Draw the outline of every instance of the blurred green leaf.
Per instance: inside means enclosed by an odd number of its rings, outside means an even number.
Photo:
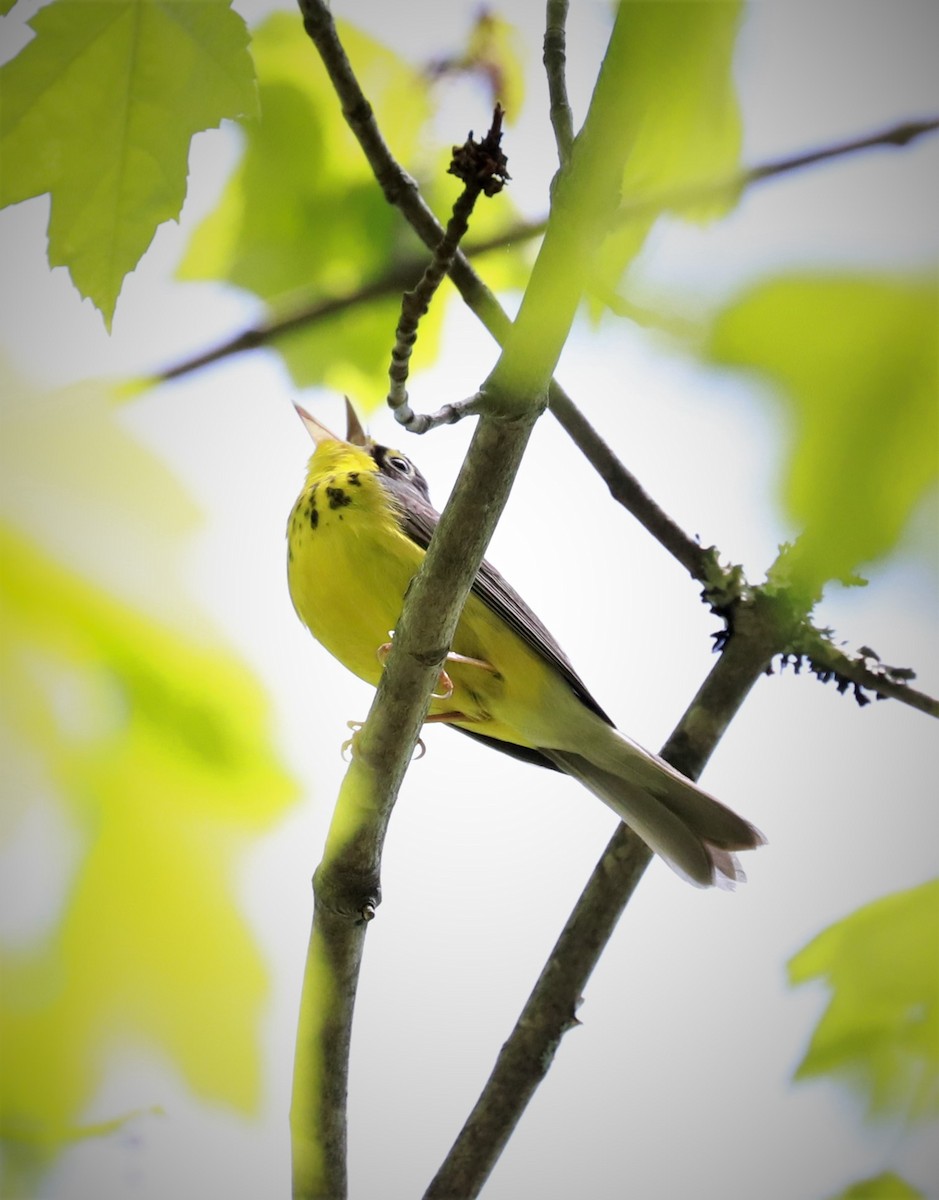
[[[831,1000],[813,1034],[808,1051],[796,1071],[797,1080],[831,1074],[844,1079],[862,1096],[869,1116],[925,1119],[939,1113],[939,969],[936,962],[939,943],[939,881],[935,881],[873,902],[822,932],[789,962],[789,976],[793,985],[824,978],[832,992]]]
[[[0,423],[3,468],[0,472],[0,511],[12,525],[40,544],[60,563],[117,590],[152,613],[193,626],[193,605],[180,598],[181,560],[187,551],[186,536],[197,530],[201,520],[200,510],[170,470],[127,431],[112,386],[91,379],[50,394],[30,385],[0,359],[0,391],[4,397]]]
[[[269,746],[267,701],[251,675],[225,652],[187,639],[142,615],[60,566],[8,527],[0,527],[0,556],[5,564],[0,585],[0,714],[17,754],[29,758],[64,807],[64,818],[83,848],[57,928],[41,941],[4,954],[1,1017],[4,1066],[0,1108],[3,1135],[45,1154],[74,1135],[77,1116],[100,1085],[110,1053],[138,1039],[164,1048],[195,1092],[252,1112],[260,1099],[258,1025],[268,985],[261,956],[238,910],[235,870],[250,839],[281,815],[295,791]]]
[[[333,296],[353,289],[394,262],[400,218],[384,198],[346,122],[322,64],[296,16],[275,12],[256,29],[252,46],[258,73],[261,120],[247,129],[244,155],[216,210],[197,228],[178,273],[181,279],[224,279],[265,299],[290,302],[300,288],[308,299]],[[279,345],[298,384],[324,383],[341,391],[359,392],[364,380],[386,371],[396,322],[396,301],[386,300],[295,333]],[[373,106],[381,116],[394,154],[404,162],[414,157],[422,127],[431,113],[427,81],[380,44],[347,26],[342,26],[343,41]],[[429,338],[438,322],[430,319],[420,334]]]
[[[55,0],[29,21],[37,36],[0,73],[3,103],[0,113],[0,151],[5,165],[0,180],[0,206],[49,192],[51,196],[49,266],[66,266],[79,292],[93,300],[109,327],[124,277],[138,263],[160,223],[178,217],[186,192],[188,150],[192,134],[253,110],[255,97],[246,26],[225,0]]]
[[[830,1200],[925,1200],[923,1193],[892,1172],[887,1172],[854,1184]]]
[[[625,0],[630,33],[625,60],[619,65],[623,87],[630,95],[631,120],[620,136],[632,145],[623,180],[623,200],[626,205],[729,178],[738,168],[743,128],[732,73],[734,50],[744,4],[727,0],[707,4],[686,0],[665,3]],[[597,281],[600,296],[616,289],[622,275],[639,251],[658,215],[627,220],[611,234],[604,246]],[[694,207],[678,206],[674,211],[684,220],[708,220],[721,215],[736,203],[736,195],[725,194]]]
[[[247,129],[244,155],[216,210],[196,229],[178,273],[185,280],[225,280],[270,302],[275,313],[352,293],[409,260],[416,264],[408,287],[417,282],[429,255],[385,198],[345,120],[323,66],[295,16],[275,12],[257,28],[252,46],[259,79],[261,121]],[[364,302],[296,330],[276,342],[298,387],[321,384],[355,396],[368,408],[387,393],[387,373],[400,307],[400,295]],[[460,189],[439,150],[429,154],[424,144],[425,127],[432,112],[429,78],[368,36],[339,22],[344,45],[395,157],[416,175],[426,174],[425,198],[446,215]],[[447,285],[422,321],[412,369],[433,360],[438,344],[444,298],[452,292]],[[471,226],[471,237],[483,237],[510,212],[505,198],[478,204]],[[502,254],[499,261],[522,262],[518,254]]]
[[[174,477],[122,428],[124,413],[101,388],[89,383],[51,397],[36,393],[5,371],[0,492],[0,748],[4,801],[0,813],[7,886],[49,895],[44,925],[28,926],[3,945],[0,1011],[0,1128],[16,1195],[36,1194],[28,1182],[67,1140],[105,1133],[128,1114],[85,1125],[80,1121],[114,1054],[140,1043],[164,1052],[197,1093],[251,1112],[258,1104],[260,1080],[259,1022],[268,986],[261,954],[241,914],[236,887],[243,853],[295,798],[295,787],[272,747],[269,712],[263,689],[179,592],[180,536],[195,528],[198,510]],[[47,812],[69,847],[68,864],[45,876],[42,862],[15,852],[17,834],[38,812]],[[90,574],[141,600],[150,615],[88,578]]]
[[[939,477],[939,378],[939,290],[935,282],[877,277],[826,277],[796,275],[763,282],[734,301],[716,320],[705,351],[714,362],[752,369],[778,388],[792,417],[793,443],[783,485],[784,502],[791,518],[804,530],[789,565],[794,581],[813,595],[830,579],[850,580],[857,569],[889,554],[896,546],[912,513]]]

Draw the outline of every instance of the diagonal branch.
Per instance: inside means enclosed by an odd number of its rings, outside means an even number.
[[[923,136],[939,131],[939,117],[930,116],[893,125],[875,133],[764,162],[734,173],[721,180],[712,180],[657,195],[639,196],[626,201],[620,207],[616,219],[620,225],[666,212],[692,208],[725,194],[739,193],[751,186],[806,167],[879,147],[904,147]]]
[[[538,1085],[548,1072],[563,1035],[578,1024],[576,1014],[588,981],[652,855],[637,836],[622,823],[615,831],[576,904],[510,1036],[502,1048],[485,1087],[447,1157],[425,1193],[424,1200],[471,1200],[479,1193]],[[791,619],[783,606],[759,595],[739,616],[734,636],[662,750],[663,757],[695,780],[750,690],[787,638]]]
[[[939,701],[909,685],[916,673],[908,668],[896,668],[880,662],[878,656],[866,647],[855,656],[848,656],[834,644],[826,631],[819,631],[806,620],[783,651],[782,666],[792,664],[797,674],[801,668],[803,658],[808,661],[810,671],[823,682],[834,681],[841,692],[851,689],[858,703],[863,705],[869,702],[866,692],[872,692],[877,699],[890,698],[901,702],[932,717],[939,718]]]

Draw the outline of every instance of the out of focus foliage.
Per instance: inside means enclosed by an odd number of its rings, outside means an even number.
[[[904,279],[876,276],[814,276],[805,274],[767,279],[733,302],[714,322],[707,353],[717,363],[745,368],[766,380],[777,391],[790,417],[791,442],[783,483],[783,501],[801,536],[788,564],[793,583],[812,596],[829,580],[851,581],[857,571],[894,551],[913,513],[939,481],[939,287],[934,279]]]
[[[860,1096],[870,1117],[924,1120],[939,1115],[939,973],[936,956],[939,945],[939,880],[873,902],[825,930],[789,962],[790,981],[797,984],[822,978],[831,991],[831,998],[796,1073],[799,1080],[832,1074],[847,1083]]]
[[[923,1193],[892,1172],[887,1172],[854,1184],[830,1200],[925,1200]]]
[[[347,295],[411,262],[411,270],[386,295],[364,301],[278,339],[277,346],[298,386],[320,384],[357,396],[367,405],[378,403],[387,390],[388,362],[403,289],[415,284],[429,255],[382,193],[343,115],[325,70],[299,22],[291,13],[274,13],[256,29],[251,47],[258,71],[261,119],[244,127],[244,154],[219,204],[196,231],[179,271],[183,280],[225,280],[255,294],[280,314]],[[425,198],[443,220],[460,188],[447,171],[451,147],[428,147],[427,127],[434,111],[433,72],[408,63],[365,34],[340,21],[342,39],[359,80],[381,120],[383,132],[395,157],[420,181]],[[510,56],[508,36],[490,37],[482,48],[473,33],[464,63],[475,62],[484,48],[497,81],[519,69]],[[478,206],[471,225],[476,239],[512,220],[511,201],[504,195]],[[437,350],[444,305],[436,303],[422,322],[415,363],[432,362]],[[521,286],[524,281],[523,260],[517,252],[499,257],[492,286]]]
[[[60,872],[9,868],[5,884],[21,912],[40,914],[2,954],[0,1125],[11,1195],[33,1194],[32,1176],[66,1141],[112,1127],[81,1123],[115,1050],[143,1044],[167,1054],[196,1093],[250,1112],[259,1104],[261,1069],[259,1029],[268,986],[262,956],[240,913],[235,889],[242,853],[295,799],[296,790],[273,749],[267,701],[258,683],[195,615],[187,632],[118,598],[71,565],[82,558],[81,516],[126,561],[155,572],[154,593],[166,587],[171,561],[163,542],[192,523],[194,511],[171,476],[113,423],[112,407],[85,387],[76,405],[67,397],[12,399],[9,379],[2,436],[16,454],[7,460],[0,492],[0,732],[4,785],[3,836],[7,852],[38,823],[49,835],[41,840]],[[51,550],[60,523],[70,535],[68,548]],[[36,426],[46,429],[45,439],[27,436]]]
[[[632,145],[623,180],[623,202],[626,207],[671,196],[676,203],[664,205],[683,219],[706,220],[722,215],[737,199],[723,192],[690,208],[677,201],[684,193],[705,183],[727,179],[738,169],[742,137],[742,123],[732,71],[733,55],[745,5],[736,1],[713,4],[631,4],[626,59],[622,64],[622,86],[629,93],[631,121],[619,134]],[[605,242],[595,285],[602,301],[619,288],[623,276],[661,212],[652,211],[624,220]]]

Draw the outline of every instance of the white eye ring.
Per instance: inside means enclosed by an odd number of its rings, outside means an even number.
[[[388,464],[401,473],[407,475],[411,474],[413,470],[412,464],[406,458],[399,456],[389,456],[387,460]]]

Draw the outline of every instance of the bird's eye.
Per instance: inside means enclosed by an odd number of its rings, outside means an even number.
[[[402,474],[407,476],[413,472],[413,467],[409,460],[402,456],[390,455],[386,460],[387,464]]]

